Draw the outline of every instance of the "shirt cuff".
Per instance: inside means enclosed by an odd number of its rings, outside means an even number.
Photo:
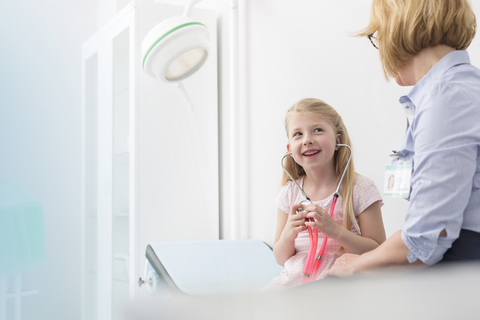
[[[440,245],[439,245],[437,241],[427,238],[423,236],[415,237],[409,237],[403,229],[401,235],[402,240],[409,250],[407,257],[408,261],[411,263],[415,262],[417,259],[420,260],[426,264],[432,265],[442,260],[444,254],[447,249]],[[435,235],[435,239],[438,239],[439,235]]]

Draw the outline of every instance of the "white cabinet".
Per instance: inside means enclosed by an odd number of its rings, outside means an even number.
[[[135,1],[126,6],[105,26],[90,38],[82,47],[83,143],[82,226],[82,319],[95,320],[122,319],[122,307],[128,299],[143,293],[144,288],[139,289],[137,281],[143,275],[146,245],[151,242],[189,240],[213,240],[219,238],[218,115],[217,91],[216,12],[194,8],[191,16],[209,27],[211,44],[210,56],[202,69],[183,83],[195,106],[195,112],[190,112],[177,88],[147,76],[141,68],[140,45],[146,33],[160,21],[183,13],[183,7],[146,1]]]

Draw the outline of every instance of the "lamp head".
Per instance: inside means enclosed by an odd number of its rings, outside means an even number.
[[[197,71],[205,62],[208,56],[209,46],[209,33],[206,26],[185,16],[178,16],[167,19],[156,26],[147,34],[142,43],[143,70],[152,77],[158,78],[168,83],[177,82],[186,79]]]

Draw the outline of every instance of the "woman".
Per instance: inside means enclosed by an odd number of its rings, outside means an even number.
[[[393,77],[400,86],[414,86],[409,94],[400,98],[400,102],[407,112],[408,127],[403,141],[395,154],[404,161],[411,161],[413,166],[409,199],[410,203],[403,228],[374,250],[361,255],[346,254],[339,258],[327,276],[345,277],[367,270],[399,266],[428,266],[444,261],[480,260],[480,171],[479,145],[480,147],[480,71],[471,65],[466,50],[475,35],[476,20],[468,0],[373,0],[370,23],[359,36],[368,36],[379,52],[386,78]]]

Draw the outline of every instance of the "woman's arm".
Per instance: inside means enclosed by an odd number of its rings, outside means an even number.
[[[379,201],[376,201],[366,209],[359,215],[359,224],[362,235],[360,236],[355,234],[341,226],[330,217],[326,211],[317,206],[310,205],[305,208],[309,210],[313,211],[306,216],[309,217],[315,218],[316,222],[308,222],[305,224],[314,227],[315,227],[327,236],[335,240],[350,253],[361,254],[377,248],[380,244],[384,242],[386,238]]]
[[[274,255],[276,260],[279,265],[283,266],[286,261],[295,254],[295,240],[299,232],[306,230],[304,220],[307,212],[296,213],[298,209],[304,206],[300,204],[296,204],[292,206],[290,214],[288,214],[279,209],[277,213],[277,226],[274,246],[273,249]]]
[[[362,272],[379,269],[386,270],[394,268],[406,267],[417,268],[423,268],[429,266],[418,260],[410,264],[407,258],[408,248],[403,242],[401,238],[401,231],[397,231],[395,234],[375,249],[361,255],[349,254],[345,254],[338,258],[332,268],[326,272],[326,276],[331,276],[343,278]]]

